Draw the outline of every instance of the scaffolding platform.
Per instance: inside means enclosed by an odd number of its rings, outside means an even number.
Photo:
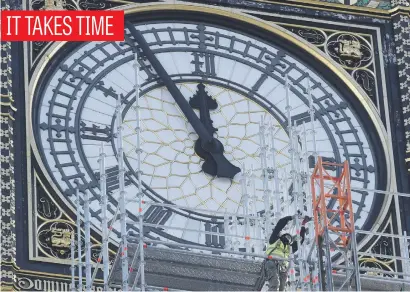
[[[360,278],[361,288],[362,291],[410,291],[410,283],[404,283],[399,279],[389,279],[385,277],[383,278],[379,277],[375,277],[365,276],[363,274]],[[333,276],[334,284],[334,291],[339,291],[340,288],[342,288],[341,286],[346,279],[346,275],[342,274],[337,274]],[[356,287],[354,282],[351,287],[351,291],[356,291]],[[344,289],[341,290],[344,291]]]
[[[160,287],[167,283],[168,288],[192,291],[249,291],[254,290],[255,283],[260,274],[261,265],[261,261],[218,256],[169,248],[153,247],[149,246],[144,249],[145,258],[145,276],[146,282],[153,286]],[[113,264],[113,269],[110,286],[116,286],[121,284],[121,260],[119,259]],[[129,262],[131,262],[134,254],[137,249],[137,244],[128,244],[128,250]],[[129,275],[129,283],[133,283],[138,269],[136,267]],[[139,262],[135,262],[135,267],[139,266]]]
[[[145,278],[150,287],[154,287],[156,291],[160,290],[209,291],[255,291],[254,287],[257,279],[260,275],[262,262],[249,259],[232,258],[215,255],[203,254],[190,251],[157,247],[147,247],[145,250]],[[398,279],[391,279],[361,275],[361,286],[363,291],[410,291],[410,283],[404,283]],[[121,287],[121,260],[117,260],[114,264],[110,287]],[[334,282],[334,290],[337,291],[346,278],[345,274],[336,274],[333,276]],[[129,260],[130,262],[137,248],[137,244],[129,244]],[[129,280],[133,284],[137,272],[135,269],[134,271],[130,273]],[[355,285],[353,284],[351,289],[355,290]],[[134,265],[138,267],[138,262]],[[166,288],[163,283],[167,283]],[[148,286],[146,290],[150,290]],[[138,287],[134,290],[138,291]]]

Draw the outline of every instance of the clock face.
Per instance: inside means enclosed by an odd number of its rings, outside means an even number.
[[[264,211],[259,126],[262,118],[270,124],[275,148],[275,163],[282,193],[292,188],[286,92],[284,87],[286,74],[290,85],[290,116],[298,131],[302,131],[305,122],[310,127],[307,86],[309,78],[315,116],[316,148],[319,155],[330,161],[341,162],[347,159],[350,163],[352,187],[377,189],[378,174],[372,146],[359,115],[325,78],[280,47],[231,29],[213,24],[171,21],[152,21],[142,24],[135,24],[153,53],[186,101],[190,102],[196,96],[206,96],[212,106],[203,111],[192,106],[197,117],[201,119],[207,116],[215,130],[213,135],[223,146],[223,155],[230,164],[248,172],[248,192],[255,200],[253,211]],[[63,196],[75,206],[75,189],[77,185],[92,198],[91,206],[92,220],[98,229],[101,219],[99,199],[99,147],[104,143],[107,171],[107,188],[109,195],[109,217],[113,217],[119,201],[117,125],[116,106],[118,98],[122,100],[121,121],[126,173],[126,195],[129,200],[137,193],[137,150],[135,82],[133,63],[135,42],[127,29],[125,42],[94,42],[80,45],[56,66],[44,80],[43,90],[34,104],[33,123],[37,146],[42,156],[42,162]],[[209,230],[214,224],[222,231],[223,215],[215,215],[215,211],[244,214],[240,172],[231,178],[218,177],[203,169],[206,161],[195,148],[200,137],[158,73],[141,50],[139,56],[141,92],[139,100],[141,160],[142,181],[145,200],[199,209],[195,212],[190,209],[151,207],[144,209],[146,222],[195,230]],[[375,193],[353,190],[356,225],[362,227],[370,217],[376,217],[382,206],[374,206]],[[149,228],[146,235],[153,238],[167,238],[175,241],[207,244],[205,236],[179,230]],[[130,202],[127,207],[129,217],[134,220],[138,204]],[[313,152],[313,135],[307,135],[307,151]],[[119,222],[114,225],[113,239],[119,240]],[[297,144],[299,151],[304,143],[301,138]]]

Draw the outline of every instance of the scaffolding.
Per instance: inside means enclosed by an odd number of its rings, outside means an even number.
[[[279,128],[273,121],[262,117],[259,126],[260,157],[261,165],[247,167],[243,164],[240,175],[242,212],[214,211],[212,214],[223,218],[223,235],[225,243],[222,248],[205,246],[200,244],[186,244],[144,237],[144,228],[158,228],[197,233],[209,238],[222,235],[216,230],[198,230],[175,226],[144,222],[144,212],[153,206],[178,210],[199,212],[208,210],[144,200],[141,177],[140,112],[139,100],[140,96],[139,69],[141,60],[138,49],[134,49],[133,65],[135,76],[135,102],[134,107],[136,118],[135,124],[137,165],[136,170],[138,191],[134,199],[128,199],[125,189],[125,172],[122,126],[122,100],[120,94],[117,101],[116,112],[117,131],[116,135],[119,190],[119,203],[111,220],[107,218],[108,197],[107,190],[106,157],[103,142],[99,150],[101,224],[102,246],[96,262],[92,262],[91,251],[89,197],[88,191],[83,191],[83,205],[80,196],[80,187],[76,192],[77,223],[76,241],[74,234],[71,238],[71,291],[91,291],[99,269],[102,273],[104,291],[110,291],[110,283],[113,276],[113,265],[120,262],[121,270],[121,287],[123,291],[144,291],[157,288],[150,287],[145,278],[145,259],[144,250],[152,245],[190,249],[190,252],[205,251],[227,257],[245,258],[256,261],[267,259],[289,262],[289,288],[293,291],[299,289],[304,291],[335,290],[334,276],[344,275],[345,279],[339,288],[351,287],[354,279],[355,289],[360,290],[360,273],[366,272],[366,268],[359,268],[358,257],[366,254],[357,250],[356,234],[376,235],[373,231],[355,230],[352,204],[349,166],[347,160],[343,165],[326,162],[316,152],[315,121],[315,111],[308,77],[306,86],[310,120],[297,125],[292,119],[292,105],[290,95],[291,85],[287,76],[284,86],[286,92],[287,130],[289,138],[287,149],[290,155],[289,169],[277,167],[277,154],[280,150],[275,143],[275,137]],[[264,251],[272,230],[279,219],[287,215],[293,216],[292,227],[295,231],[298,250],[287,259],[275,256],[265,256]],[[402,262],[403,272],[389,272],[410,282],[408,245],[410,238],[405,235],[391,235],[401,241],[401,257],[389,256]],[[119,221],[120,240],[115,260],[111,262],[109,256],[109,243],[114,224]],[[306,226],[307,232],[303,244],[300,236],[302,220],[307,217],[313,218]],[[337,176],[326,171],[327,166],[342,168],[341,175]],[[132,204],[137,220],[128,219],[127,204]],[[259,198],[256,193],[256,180],[262,181],[263,195]],[[328,199],[337,200],[339,208],[328,208]],[[128,253],[129,245],[138,245],[131,259]],[[262,199],[264,208],[263,212],[258,212],[255,204]],[[308,163],[312,157],[316,165],[312,172]],[[137,226],[138,234],[134,234],[130,229],[130,225]],[[372,190],[387,195],[399,195],[395,193]],[[313,144],[313,149],[308,148],[308,136]],[[85,251],[85,263],[82,262],[82,247]],[[335,226],[334,221],[337,216],[341,225]],[[132,282],[130,276],[135,270],[136,274]],[[85,287],[82,283],[85,266]],[[82,233],[82,220],[84,224],[84,237]],[[77,261],[75,257],[75,249],[77,249]],[[76,277],[76,266],[79,272]]]
[[[356,291],[361,291],[360,277],[354,219],[350,182],[350,169],[347,161],[342,164],[323,162],[321,157],[319,157],[311,178],[311,182],[313,201],[316,242],[320,254],[319,267],[320,272],[319,277],[322,290],[333,291],[334,287],[333,272],[337,270],[345,271],[346,275],[346,279],[341,286],[341,290],[346,284],[351,289],[351,280],[355,280],[355,287]],[[342,262],[345,266],[335,268],[331,250],[337,250],[343,258]],[[331,174],[327,171],[326,166],[341,168],[341,174],[338,176]],[[336,203],[332,208],[328,207],[329,200],[334,199]],[[326,181],[332,182],[333,187],[325,187]],[[337,235],[334,241],[331,237],[331,234]],[[336,218],[339,224],[334,224]]]

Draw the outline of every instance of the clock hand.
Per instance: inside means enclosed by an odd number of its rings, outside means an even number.
[[[216,164],[216,175],[219,177],[233,178],[235,174],[241,170],[233,165],[224,157],[223,153],[224,149],[222,143],[213,136],[206,128],[197,116],[164,68],[151,50],[149,46],[139,30],[137,30],[130,22],[126,22],[126,26],[143,52],[145,56],[151,64],[153,68],[161,78],[170,93],[200,138],[201,140],[201,147],[212,156],[213,159]]]
[[[211,175],[216,175],[220,177],[226,177],[233,178],[241,169],[233,165],[222,155],[216,157],[216,153],[209,154],[216,151],[209,151],[210,146],[216,148],[212,145],[206,145],[208,144],[199,138],[195,144],[195,151],[199,156],[205,160],[202,166],[203,171]],[[191,107],[200,110],[200,120],[212,136],[217,130],[217,129],[213,127],[213,122],[210,116],[210,109],[217,109],[218,105],[214,99],[205,91],[205,87],[201,82],[197,87],[197,91],[194,96],[190,99],[189,103]],[[222,143],[216,139],[213,140],[216,142],[216,147],[220,149],[218,153],[223,153],[224,149]],[[218,169],[215,158],[217,158],[220,163],[220,167]]]
[[[173,81],[154,54],[149,47],[146,41],[140,32],[130,23],[126,21],[126,26],[130,31],[135,40],[154,69],[160,77],[163,82],[174,99],[196,132],[201,138],[204,141],[212,141],[213,137],[206,129],[190,106]]]
[[[197,87],[197,91],[194,95],[190,100],[189,103],[192,108],[200,110],[200,120],[205,127],[212,136],[217,130],[217,129],[213,127],[213,122],[210,117],[209,109],[216,109],[218,106],[215,100],[212,99],[205,91],[205,87],[201,82]],[[202,146],[203,142],[200,137],[195,143],[194,149],[198,156],[204,159],[204,162],[202,166],[202,170],[206,173],[215,176],[217,175],[217,166],[216,162],[213,157],[209,152],[205,151]]]
[[[200,120],[210,134],[212,135],[218,130],[213,127],[213,122],[210,116],[209,110],[213,110],[218,108],[218,104],[205,90],[205,86],[200,82],[197,86],[197,91],[191,99],[190,98],[189,105],[195,109],[199,109],[200,113]]]

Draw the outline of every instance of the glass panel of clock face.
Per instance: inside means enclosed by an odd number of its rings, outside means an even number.
[[[205,84],[205,90],[217,103],[216,109],[208,110],[216,131],[214,135],[223,144],[225,158],[248,173],[247,191],[254,203],[251,207],[251,212],[265,211],[263,181],[261,172],[260,125],[262,118],[266,123],[266,147],[268,166],[274,163],[284,206],[295,204],[285,190],[293,189],[290,162],[288,120],[289,115],[300,134],[294,142],[301,169],[308,170],[307,156],[311,155],[316,147],[317,154],[331,161],[341,162],[347,159],[351,165],[352,187],[376,189],[375,161],[363,127],[346,102],[324,79],[295,58],[273,45],[232,30],[207,24],[169,22],[137,25],[153,52],[188,102],[197,91],[200,83]],[[99,195],[99,149],[103,142],[106,159],[107,187],[109,197],[109,219],[113,217],[119,201],[117,123],[116,107],[119,98],[122,104],[121,119],[126,175],[126,197],[133,200],[138,192],[137,181],[138,161],[137,157],[136,104],[133,40],[127,30],[126,42],[91,42],[79,47],[62,61],[48,80],[37,107],[34,124],[36,141],[49,174],[64,196],[74,205],[76,185],[90,194],[92,221],[99,229],[101,218]],[[140,96],[139,101],[141,161],[142,181],[145,200],[176,204],[180,206],[201,209],[200,213],[179,209],[144,208],[147,222],[204,231],[223,222],[223,214],[215,215],[214,211],[244,214],[244,203],[240,172],[232,179],[214,177],[202,171],[203,160],[193,150],[198,136],[147,59],[140,55],[139,64]],[[370,214],[374,193],[353,191],[356,226],[362,227]],[[146,234],[155,238],[169,238],[176,241],[204,243],[206,236],[180,230],[151,229]],[[308,78],[311,88],[311,97],[316,118],[311,123],[309,111]],[[136,219],[137,204],[130,201],[127,205],[130,219]],[[268,182],[271,201],[276,202],[274,188],[273,179]],[[290,84],[288,109],[284,84],[286,74]],[[112,239],[118,239],[119,223],[115,223]],[[315,140],[312,132],[303,135],[304,129],[315,130]]]

